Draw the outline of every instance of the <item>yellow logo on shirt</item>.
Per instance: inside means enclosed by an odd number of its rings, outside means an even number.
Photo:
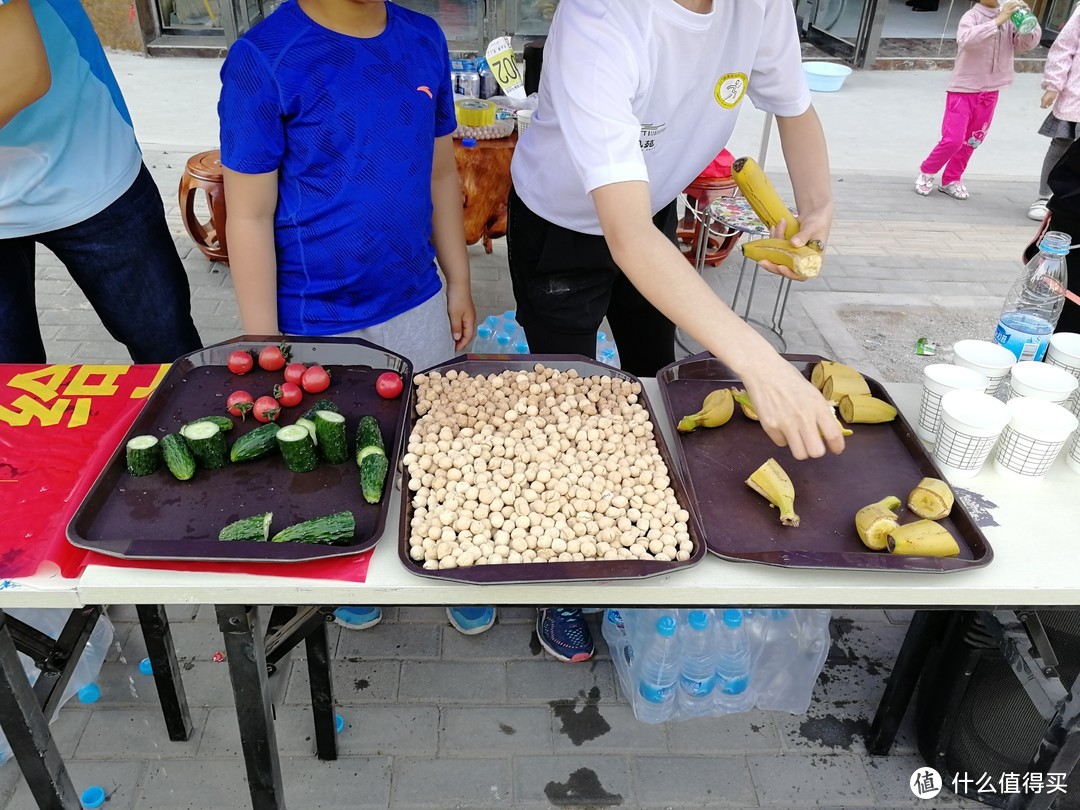
[[[746,92],[748,85],[748,77],[743,73],[728,73],[720,77],[715,85],[714,96],[717,103],[722,107],[730,110],[737,106],[741,101]]]

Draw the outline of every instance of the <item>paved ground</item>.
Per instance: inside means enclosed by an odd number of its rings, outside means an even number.
[[[891,757],[866,756],[862,740],[909,617],[903,613],[849,610],[833,625],[834,647],[806,718],[763,712],[654,727],[638,723],[617,690],[607,654],[588,665],[568,666],[546,659],[531,636],[532,611],[503,610],[499,624],[484,636],[466,639],[452,630],[439,610],[402,608],[370,632],[335,634],[335,685],[347,725],[341,737],[343,759],[329,764],[315,760],[305,703],[305,665],[297,657],[274,678],[286,784],[291,807],[756,807],[901,807],[916,804],[906,782],[919,764],[910,714]],[[837,218],[824,275],[792,292],[784,324],[789,351],[817,352],[854,363],[883,380],[916,380],[927,360],[914,355],[914,339],[923,334],[946,345],[964,337],[986,337],[1035,224],[1024,217],[1046,141],[1034,134],[1042,114],[1034,107],[1038,77],[1023,76],[1004,94],[992,135],[971,165],[969,202],[958,202],[937,193],[924,200],[911,193],[914,167],[934,139],[943,95],[944,73],[857,73],[839,95],[815,97],[833,141]],[[65,707],[54,727],[78,785],[103,784],[111,794],[109,809],[245,808],[244,775],[225,665],[210,660],[222,646],[210,613],[174,610],[174,630],[197,730],[189,743],[169,743],[157,709],[152,682],[136,670],[144,647],[131,610],[114,611],[118,643],[99,680],[105,695],[97,705]],[[191,280],[196,321],[207,344],[241,332],[227,267],[209,264],[190,244],[176,216],[176,188],[185,157],[215,144],[216,65],[207,61],[143,60],[126,55],[113,57],[169,211],[170,221]],[[124,350],[109,338],[57,260],[41,254],[38,301],[50,359],[56,362],[126,361]],[[513,307],[502,243],[491,257],[472,247],[475,299],[481,316]],[[11,810],[33,806],[14,766],[0,768],[0,795]],[[733,151],[756,153],[762,117],[749,109],[733,141]],[[729,292],[739,264],[732,258],[708,277],[721,291]],[[764,279],[755,296],[768,309],[770,290]],[[773,147],[769,165],[779,175],[779,150]],[[944,793],[933,806],[961,806]]]

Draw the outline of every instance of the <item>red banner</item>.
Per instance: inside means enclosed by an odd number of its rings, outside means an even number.
[[[237,573],[364,582],[371,553],[299,563],[254,563],[123,560],[76,548],[66,541],[65,527],[169,366],[71,365],[0,365],[0,520],[0,579],[32,576],[44,562],[56,566],[64,577],[75,577],[89,564],[159,569]]]

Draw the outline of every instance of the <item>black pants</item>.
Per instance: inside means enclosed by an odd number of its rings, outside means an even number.
[[[618,349],[622,368],[635,376],[650,377],[674,360],[674,325],[633,286],[613,260],[604,237],[576,232],[553,224],[531,211],[511,188],[508,215],[508,245],[509,265],[517,307],[517,320],[524,328],[531,352],[543,354],[577,354],[595,358],[596,333],[606,314]],[[677,223],[675,200],[654,217],[654,225],[674,242]]]

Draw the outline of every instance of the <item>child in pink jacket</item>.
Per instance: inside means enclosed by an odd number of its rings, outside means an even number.
[[[1029,34],[1021,35],[1010,20],[1011,13],[1027,6],[1020,0],[1008,0],[999,8],[996,0],[981,0],[960,19],[957,36],[957,59],[948,87],[941,139],[920,167],[915,186],[915,192],[925,197],[932,191],[936,174],[944,167],[939,190],[958,200],[966,200],[969,194],[961,179],[973,152],[984,140],[997,103],[999,89],[1013,83],[1013,54],[1031,49],[1039,42],[1041,31],[1038,26]]]

